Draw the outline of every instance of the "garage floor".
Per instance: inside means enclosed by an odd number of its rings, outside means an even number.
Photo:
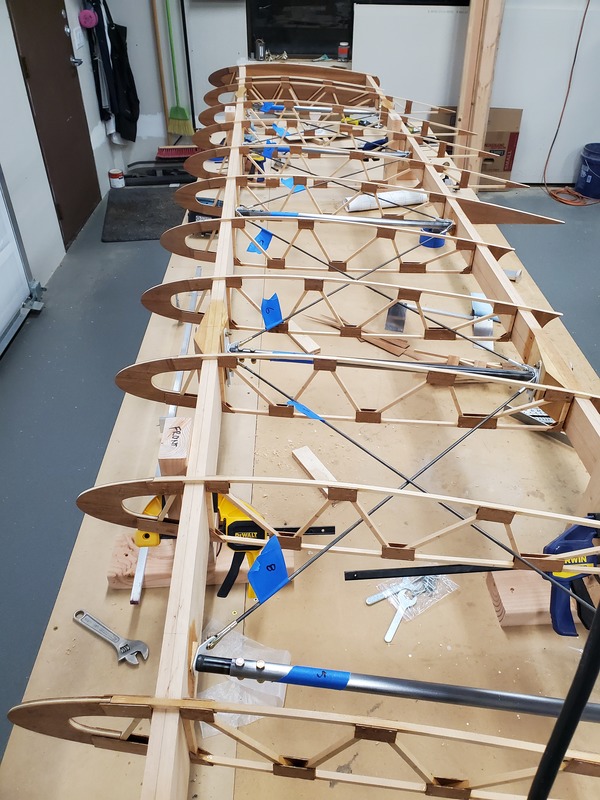
[[[80,525],[81,515],[75,505],[76,496],[94,483],[123,396],[113,382],[117,370],[135,361],[149,316],[138,301],[143,290],[162,280],[169,256],[156,241],[105,244],[100,241],[105,203],[99,206],[49,283],[45,310],[36,318],[31,316],[0,361],[0,438],[3,455],[0,464],[2,506],[3,560],[1,598],[4,611],[0,625],[3,659],[0,687],[0,751],[4,749],[10,730],[5,710],[21,700]],[[600,247],[600,204],[585,208],[568,207],[552,201],[541,189],[482,194],[480,199],[564,219],[564,226],[504,226],[505,235],[552,305],[565,313],[564,323],[596,371],[600,372],[599,323],[600,271],[597,264]]]

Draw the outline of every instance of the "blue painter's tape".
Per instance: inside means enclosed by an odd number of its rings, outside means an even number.
[[[350,672],[334,670],[328,670],[317,668],[298,665],[292,667],[285,677],[282,678],[278,681],[288,684],[340,690],[345,689],[351,676]]]
[[[262,228],[253,241],[250,243],[247,249],[247,252],[258,253],[262,252],[260,248],[261,246],[263,250],[267,250],[269,246],[273,236],[271,232]]]
[[[322,417],[321,417],[315,412],[306,406],[294,400],[288,400],[286,405],[291,405],[298,411],[307,417],[313,419],[320,421],[323,421]]]
[[[248,572],[248,579],[259,601],[263,602],[273,595],[289,582],[285,561],[279,540],[276,536],[272,536],[257,557]]]
[[[279,299],[277,293],[274,293],[270,298],[261,300],[261,312],[266,330],[270,330],[280,324],[283,320]]]
[[[264,101],[260,109],[261,112],[267,113],[271,111],[280,112],[284,110],[284,104],[277,104],[271,101]]]
[[[287,132],[286,128],[277,124],[273,123],[272,127],[275,132],[279,137],[283,138],[286,136]]]
[[[279,211],[277,212],[272,212],[272,216],[277,217],[298,217],[299,212],[285,211]]]
[[[289,189],[291,189],[293,193],[304,191],[307,188],[303,185],[299,184],[294,184],[294,177],[289,177],[287,178],[281,178],[280,181],[281,184]]]
[[[267,147],[262,150],[262,156],[266,159],[272,159],[275,148],[273,147]]]

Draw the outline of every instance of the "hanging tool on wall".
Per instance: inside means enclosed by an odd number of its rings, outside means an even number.
[[[579,525],[575,525],[570,527],[546,546],[543,552],[547,554],[559,554],[572,551],[583,551],[594,546],[593,539],[600,537],[600,528],[589,528]],[[570,597],[560,590],[553,584],[551,590],[550,610],[553,628],[556,633],[565,636],[578,636],[572,614]],[[563,570],[564,571],[551,573],[557,581],[571,589],[578,599],[588,604],[593,605],[590,595],[584,582],[585,574]],[[565,560],[565,564],[597,566],[599,561],[596,555],[582,553],[581,555]],[[579,619],[586,629],[590,629],[594,614],[582,602],[577,602],[577,612]],[[586,514],[589,519],[600,520],[600,512]]]
[[[195,131],[188,112],[180,103],[178,78],[177,74],[176,55],[173,34],[173,30],[170,6],[169,0],[165,0],[165,10],[167,22],[169,49],[172,63],[173,81],[175,96],[175,105],[170,107],[167,123],[167,132],[180,136],[192,136]]]

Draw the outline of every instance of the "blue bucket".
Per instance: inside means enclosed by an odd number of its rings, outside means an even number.
[[[575,186],[575,190],[587,198],[600,199],[600,143],[589,143],[584,146],[581,156],[581,165],[579,174]]]

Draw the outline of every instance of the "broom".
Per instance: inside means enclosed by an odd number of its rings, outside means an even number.
[[[173,37],[172,25],[169,0],[165,0],[165,6],[167,21],[169,41],[169,48],[171,57],[173,73],[173,79],[175,94],[175,105],[170,108],[167,123],[167,131],[172,134],[180,136],[192,136],[195,132],[188,113],[186,109],[180,105],[178,82]]]

